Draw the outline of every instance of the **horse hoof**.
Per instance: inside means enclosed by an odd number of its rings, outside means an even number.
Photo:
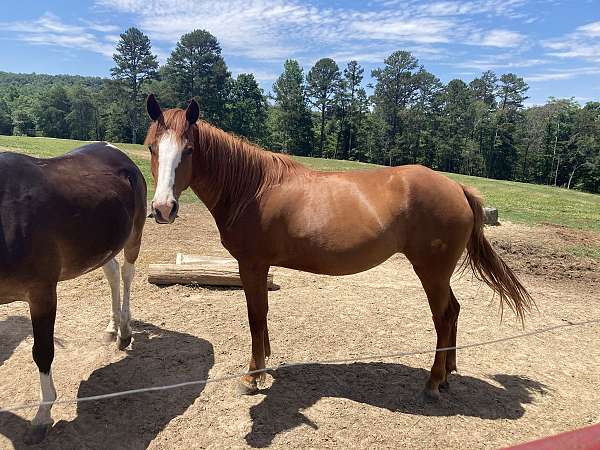
[[[440,393],[438,389],[425,388],[422,393],[422,397],[426,402],[430,403],[434,403],[439,401],[441,396],[440,397]]]
[[[52,423],[47,424],[33,425],[27,430],[24,436],[23,440],[26,445],[35,445],[41,443],[45,439],[52,427]]]
[[[103,336],[103,341],[106,343],[111,343],[117,340],[117,334],[116,332],[112,332],[106,331]]]
[[[119,350],[123,351],[124,350],[130,345],[132,338],[131,336],[126,337],[118,336],[117,341],[117,343]]]
[[[439,390],[442,391],[446,392],[450,390],[450,385],[448,381],[445,381],[439,385]]]
[[[259,391],[256,381],[251,382],[243,381],[245,380],[240,380],[239,382],[238,380],[237,388],[238,394],[243,395],[254,395],[258,393]]]

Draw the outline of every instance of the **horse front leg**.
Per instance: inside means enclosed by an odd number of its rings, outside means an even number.
[[[34,360],[39,370],[41,393],[41,401],[45,403],[39,406],[38,410],[24,439],[27,444],[37,444],[45,438],[52,426],[53,421],[51,414],[52,403],[57,399],[56,390],[52,379],[51,366],[54,355],[54,328],[56,313],[56,284],[45,285],[30,290],[29,301],[34,340],[32,352]]]
[[[246,265],[240,262],[239,269],[245,293],[247,305],[250,331],[252,340],[252,352],[248,368],[249,372],[266,368],[266,356],[270,355],[270,345],[268,341],[267,327],[268,297],[267,278],[269,267],[265,266]],[[264,372],[259,374],[252,374],[244,376],[240,381],[240,393],[250,395],[258,392],[258,381],[265,378]]]

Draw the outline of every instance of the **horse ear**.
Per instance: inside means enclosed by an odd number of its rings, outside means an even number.
[[[162,114],[161,108],[160,107],[154,95],[154,94],[151,93],[147,98],[146,105],[146,107],[148,114],[153,121],[156,121]]]
[[[199,106],[195,99],[192,99],[189,104],[186,110],[186,117],[187,121],[191,124],[195,124],[197,121],[199,117]]]

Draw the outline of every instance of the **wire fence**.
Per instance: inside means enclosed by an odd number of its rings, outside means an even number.
[[[249,371],[212,378],[189,381],[167,385],[155,386],[133,389],[98,395],[43,402],[30,402],[11,406],[0,409],[0,413],[17,411],[34,408],[44,405],[71,404],[103,400],[130,395],[175,389],[184,387],[223,382],[238,379],[244,376],[275,372],[279,370],[295,367],[310,366],[316,364],[339,364],[389,359],[394,359],[417,355],[430,354],[452,350],[461,350],[495,344],[550,332],[558,329],[574,327],[600,323],[600,318],[583,321],[569,322],[529,332],[464,345],[434,349],[425,349],[410,351],[334,359],[282,363],[274,367]]]

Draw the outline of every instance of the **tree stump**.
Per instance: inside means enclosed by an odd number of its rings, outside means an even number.
[[[489,207],[485,207],[483,208],[484,216],[484,224],[489,225],[495,226],[500,224],[498,220],[498,212],[497,208]]]

